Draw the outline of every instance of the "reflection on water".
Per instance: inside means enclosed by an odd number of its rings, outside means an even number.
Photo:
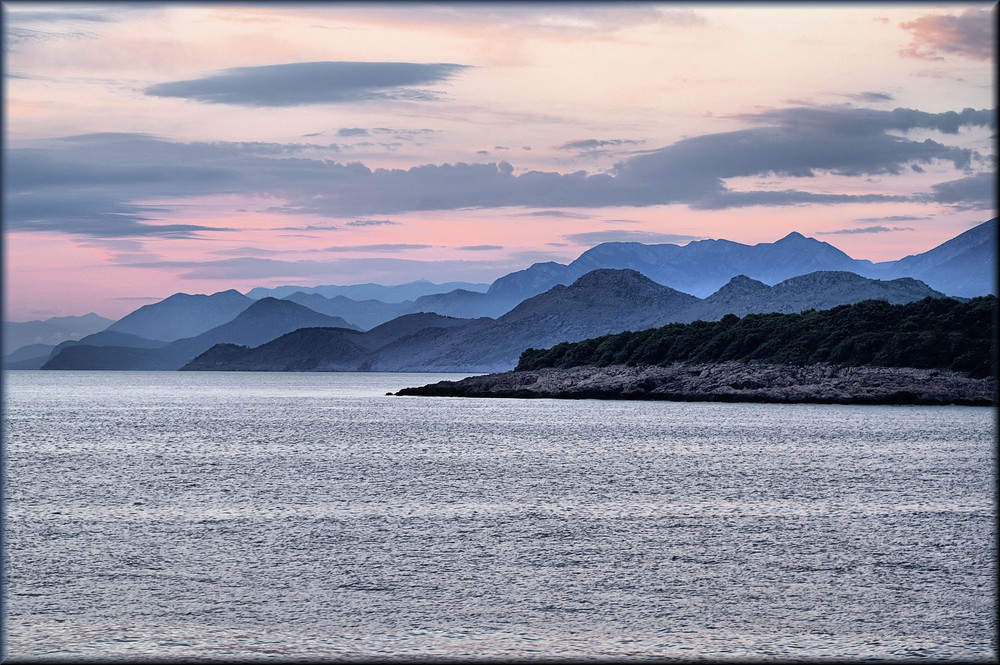
[[[995,655],[994,413],[986,408],[707,404],[390,397],[384,393],[441,379],[440,375],[9,372],[5,394],[7,441],[8,655],[17,658],[208,657],[216,658],[503,657],[712,657],[989,659]]]

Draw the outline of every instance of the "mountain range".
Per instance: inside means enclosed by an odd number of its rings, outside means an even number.
[[[40,369],[79,369],[150,370],[176,370],[198,355],[219,343],[231,343],[257,346],[298,328],[321,326],[357,330],[338,317],[324,315],[290,301],[265,298],[251,304],[231,320],[195,336],[178,339],[161,346],[75,344],[67,346],[43,364]]]
[[[819,272],[792,278],[772,287],[744,276],[737,276],[715,294],[704,300],[655,283],[634,270],[599,269],[586,274],[569,286],[558,285],[523,302],[499,318],[459,319],[432,314],[406,315],[366,333],[328,329],[298,330],[256,348],[222,345],[214,347],[183,367],[187,370],[324,371],[396,371],[491,372],[512,370],[525,348],[546,348],[567,340],[571,342],[627,330],[642,330],[671,323],[718,317],[731,312],[794,312],[812,308],[813,303],[849,304],[872,298],[898,303],[945,295],[909,278],[882,282],[843,272]]]
[[[607,243],[594,247],[569,264],[539,263],[499,278],[489,286],[456,282],[441,285],[420,281],[394,287],[367,285],[252,289],[246,296],[232,289],[209,295],[178,294],[138,309],[116,322],[99,321],[104,327],[73,338],[52,334],[48,345],[23,347],[5,357],[5,368],[178,369],[217,344],[231,345],[227,362],[243,354],[241,366],[253,364],[244,352],[262,347],[302,328],[335,330],[309,333],[310,345],[336,338],[344,343],[340,361],[323,351],[313,367],[390,370],[492,371],[513,366],[524,347],[549,345],[628,329],[637,330],[676,321],[715,320],[728,313],[787,312],[826,308],[873,298],[900,304],[931,295],[968,297],[996,292],[996,219],[992,219],[927,252],[892,262],[857,261],[829,244],[793,233],[773,243],[746,245],[724,240],[696,241],[684,246]],[[288,347],[280,352],[298,370],[311,364],[300,359],[293,361]],[[395,302],[371,298],[356,301],[346,293],[359,297],[381,294]],[[274,368],[277,361],[254,360],[262,368]],[[8,332],[29,324],[5,324]],[[217,351],[213,368],[223,368]],[[448,292],[427,292],[455,286]]]
[[[54,317],[50,319],[21,322],[4,322],[2,341],[3,355],[7,356],[29,345],[47,346],[46,355],[56,344],[69,339],[76,339],[105,329],[114,321],[91,312],[83,316]]]
[[[311,287],[303,286],[282,286],[271,288],[258,287],[250,290],[246,295],[254,300],[265,297],[284,298],[296,292],[321,295],[327,298],[342,296],[355,300],[379,300],[385,303],[400,303],[414,300],[422,296],[450,292],[457,289],[475,292],[485,292],[489,285],[480,283],[454,282],[436,284],[426,280],[419,280],[395,286],[387,286],[371,283],[344,286],[334,285],[324,285]]]

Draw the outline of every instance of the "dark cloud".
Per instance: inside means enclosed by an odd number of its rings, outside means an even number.
[[[397,225],[400,223],[385,219],[379,220],[361,219],[347,222],[347,226],[362,227],[378,226]]]
[[[691,202],[690,206],[695,209],[725,209],[758,206],[778,206],[812,204],[828,205],[841,204],[867,204],[893,202],[912,202],[914,197],[903,195],[866,194],[862,195],[840,194],[822,194],[792,190],[781,191],[721,192],[715,196],[699,201]]]
[[[84,21],[89,22],[111,22],[115,20],[110,14],[102,12],[71,10],[37,11],[9,11],[5,6],[6,20],[21,23],[51,23]]]
[[[946,55],[955,55],[978,60],[989,60],[993,58],[996,41],[995,22],[996,18],[994,9],[974,9],[970,8],[958,15],[925,15],[911,22],[903,23],[899,26],[913,34],[913,40],[907,48],[901,51],[902,56],[933,60],[943,60]]]
[[[91,32],[76,29],[57,32],[10,26],[5,29],[4,38],[5,51],[12,50],[22,45],[43,42],[71,39],[95,39],[97,35]]]
[[[645,141],[622,139],[599,140],[597,139],[584,139],[567,142],[553,148],[563,150],[590,151],[613,146],[632,145],[640,145]]]
[[[820,231],[814,232],[818,235],[860,234],[884,233],[888,232],[909,231],[915,230],[910,227],[896,227],[874,226],[866,227],[850,228],[831,231]]]
[[[4,231],[53,232],[97,238],[133,238],[146,237],[191,238],[200,236],[202,232],[221,232],[238,230],[231,228],[184,224],[159,224],[154,221],[157,216],[162,216],[168,209],[163,207],[136,205],[120,201],[115,192],[89,191],[51,191],[39,196],[36,192],[20,192],[8,190],[4,197],[3,206]]]
[[[890,216],[854,219],[854,221],[861,223],[899,222],[916,221],[922,221],[927,219],[927,217],[912,216],[906,215],[899,215],[895,216]]]
[[[838,106],[820,107],[797,107],[736,116],[740,119],[759,124],[773,125],[793,133],[818,132],[842,137],[879,135],[891,130],[906,131],[916,129],[933,129],[948,134],[957,134],[961,126],[981,126],[996,129],[996,109],[977,109],[966,108],[959,112],[951,111],[939,113],[929,113],[913,109],[899,108],[888,111]]]
[[[165,6],[161,3],[115,3],[104,8],[89,7],[81,3],[75,8],[72,3],[61,4],[55,3],[36,3],[32,4],[24,3],[25,9],[19,7],[22,3],[4,3],[3,9],[4,51],[14,50],[24,44],[62,40],[95,39],[98,34],[80,28],[78,24],[97,24],[118,22],[133,14],[145,14],[159,12]]]
[[[357,227],[395,224],[392,220],[367,217],[419,211],[470,208],[525,207],[524,216],[573,219],[589,217],[563,208],[683,204],[700,210],[774,205],[862,203],[893,201],[935,202],[984,209],[996,205],[991,173],[971,174],[976,152],[931,139],[913,140],[898,134],[910,129],[935,129],[947,136],[967,126],[995,127],[995,111],[966,109],[960,112],[930,113],[907,109],[883,111],[845,107],[811,107],[769,111],[741,117],[751,128],[688,138],[659,149],[642,151],[619,162],[607,173],[526,171],[517,175],[509,162],[428,164],[405,169],[372,169],[361,163],[333,162],[326,147],[306,144],[236,143],[177,143],[142,134],[92,134],[39,143],[31,148],[8,148],[4,172],[5,220],[10,228],[83,234],[130,236],[196,233],[213,228],[188,225],[156,226],[165,209],[149,207],[142,202],[213,195],[261,196],[281,202],[270,210],[286,214],[312,214],[330,218],[355,217],[347,226]],[[825,194],[793,188],[817,175],[871,176],[907,173],[914,165],[949,163],[968,177],[939,185],[929,194]],[[733,191],[725,181],[734,177],[784,178],[785,190]]]
[[[503,246],[493,245],[476,245],[472,246],[460,246],[455,249],[470,251],[477,251],[500,250],[505,248]]]
[[[931,197],[934,202],[957,205],[960,209],[981,210],[990,210],[996,208],[997,196],[997,186],[994,174],[985,173],[975,175],[956,180],[940,183],[932,186],[933,193]]]
[[[607,242],[639,242],[649,244],[664,244],[669,243],[673,244],[684,243],[703,239],[703,236],[697,236],[629,230],[619,230],[611,229],[609,230],[571,234],[562,237],[578,245],[591,246]]]
[[[577,219],[589,219],[593,216],[585,214],[555,210],[538,210],[523,213],[519,213],[515,216],[554,218]]]
[[[156,84],[147,88],[144,93],[152,96],[184,98],[206,103],[217,103],[256,107],[279,107],[382,99],[431,100],[436,98],[434,93],[412,87],[445,81],[468,67],[463,65],[443,63],[431,64],[396,62],[306,62],[227,69],[218,74],[197,79]]]
[[[369,132],[365,129],[361,128],[342,128],[337,131],[337,136],[343,137],[360,136],[369,136]]]
[[[855,100],[868,103],[888,102],[893,101],[894,97],[888,93],[870,91],[866,92],[845,95],[848,97]]]
[[[274,230],[295,231],[336,231],[340,230],[338,226],[316,225],[305,225],[303,226],[292,226],[278,227]]]

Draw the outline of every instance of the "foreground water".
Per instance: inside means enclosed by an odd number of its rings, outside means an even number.
[[[48,372],[6,373],[7,655],[13,659],[149,658],[324,659],[445,657],[872,658],[988,660],[996,657],[994,411],[988,408],[714,404],[392,397],[384,393],[454,375]]]

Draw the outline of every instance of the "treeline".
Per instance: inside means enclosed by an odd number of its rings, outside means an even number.
[[[949,298],[928,298],[902,305],[873,300],[820,311],[810,310],[796,314],[751,314],[741,318],[731,313],[714,322],[696,321],[689,324],[670,324],[659,328],[603,336],[574,343],[560,343],[548,349],[525,349],[515,369],[565,368],[583,365],[667,365],[675,363],[706,363],[737,361],[800,365],[827,363],[853,366],[866,365],[957,370],[979,379],[993,374],[996,349],[996,297],[991,295],[963,302]]]

